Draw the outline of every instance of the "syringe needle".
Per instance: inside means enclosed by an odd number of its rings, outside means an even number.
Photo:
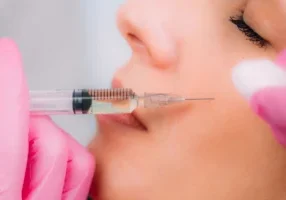
[[[183,100],[190,101],[203,101],[214,100],[214,98],[186,98]]]

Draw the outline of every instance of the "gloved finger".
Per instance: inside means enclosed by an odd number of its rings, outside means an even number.
[[[23,190],[23,200],[36,200],[41,199],[62,200],[62,193],[65,182],[66,173],[68,157],[68,146],[65,138],[63,137],[62,130],[57,127],[48,117],[32,117],[30,120],[30,132],[29,139],[30,141],[28,162],[25,180]]]
[[[21,199],[22,189],[26,166],[28,147],[28,132],[29,116],[28,91],[23,73],[20,54],[15,43],[8,39],[0,39],[0,90],[1,94],[0,103],[0,158],[1,162],[0,167],[0,199]]]
[[[63,192],[62,200],[68,200],[72,199],[75,200],[86,200],[88,195],[94,172],[95,164],[94,159],[90,153],[83,147],[79,144],[68,134],[64,133],[68,143],[69,153],[69,163],[68,161],[66,180]]]
[[[285,70],[286,70],[286,50],[285,50],[281,52],[278,56],[275,62],[276,64]]]
[[[273,130],[274,134],[276,138],[282,145],[286,146],[286,87],[282,87],[280,88],[267,88],[259,91],[252,96],[251,101],[251,105],[255,112],[263,119],[268,122]]]

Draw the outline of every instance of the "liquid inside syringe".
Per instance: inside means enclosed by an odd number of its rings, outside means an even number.
[[[188,99],[174,95],[166,94],[145,94],[141,96],[136,95],[131,89],[117,88],[119,89],[88,89],[66,90],[37,91],[30,91],[30,111],[32,115],[54,115],[87,114],[111,114],[130,113],[138,107],[153,108],[167,105],[173,103],[181,102],[187,100],[214,100],[211,98]]]

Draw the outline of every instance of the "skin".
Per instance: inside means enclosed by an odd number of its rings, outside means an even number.
[[[133,50],[133,54],[128,63],[115,74],[114,85],[131,88],[137,93],[148,92],[168,92],[190,97],[214,97],[215,101],[207,102],[190,102],[158,109],[139,109],[135,112],[146,127],[147,131],[134,129],[115,122],[98,118],[99,130],[97,135],[90,145],[90,151],[96,156],[97,166],[91,193],[97,200],[158,200],[189,199],[212,200],[245,200],[262,199],[281,200],[286,198],[286,150],[276,142],[269,127],[250,110],[248,103],[236,91],[231,80],[231,68],[243,59],[260,58],[274,59],[286,42],[286,36],[280,32],[286,32],[286,2],[281,0],[238,0],[234,1],[224,0],[129,0],[119,9],[118,20],[119,28]],[[244,16],[246,22],[270,43],[267,47],[261,48],[248,40],[228,18],[241,14],[240,10],[245,10]]]

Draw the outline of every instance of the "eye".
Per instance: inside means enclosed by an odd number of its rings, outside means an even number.
[[[246,23],[243,16],[243,12],[241,15],[234,17],[230,17],[230,21],[237,26],[237,27],[247,38],[250,41],[262,48],[267,46],[270,43],[262,37],[256,32],[248,25]]]

